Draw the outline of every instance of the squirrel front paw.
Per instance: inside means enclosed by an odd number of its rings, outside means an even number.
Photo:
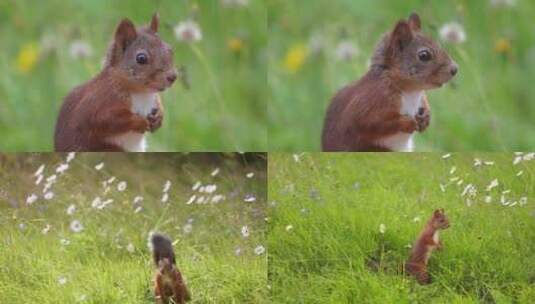
[[[163,112],[158,109],[159,108],[155,108],[153,109],[152,109],[151,113],[147,115],[147,119],[149,123],[148,130],[151,132],[153,132],[160,128],[162,124],[163,118]]]
[[[430,123],[430,119],[431,115],[429,109],[427,108],[422,107],[418,109],[418,113],[415,115],[415,119],[417,122],[417,130],[418,132],[422,132],[426,130]]]

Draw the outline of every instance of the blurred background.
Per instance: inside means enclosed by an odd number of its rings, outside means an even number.
[[[413,0],[404,1],[366,0],[306,1],[306,5],[301,1],[271,0],[268,4],[269,50],[268,85],[271,93],[268,105],[269,150],[298,151],[319,150],[325,109],[336,91],[361,77],[366,71],[374,48],[383,33],[391,30],[397,20],[408,17],[413,10],[421,16],[423,32],[440,41],[460,67],[459,74],[445,87],[428,92],[432,113],[431,125],[425,133],[415,136],[416,151],[433,151],[500,150],[517,151],[533,149],[535,145],[535,87],[533,83],[535,76],[535,2],[527,0],[475,0],[435,1]]]
[[[71,89],[95,76],[101,69],[104,57],[117,25],[122,18],[128,17],[138,26],[148,23],[156,10],[160,15],[160,36],[173,47],[175,54],[175,65],[185,67],[186,77],[162,94],[165,111],[164,126],[148,138],[150,151],[262,151],[267,149],[266,102],[267,97],[265,48],[267,40],[265,4],[261,1],[235,0],[195,0],[111,1],[53,0],[47,1],[5,0],[0,2],[0,70],[0,125],[0,151],[48,151],[53,149],[53,133],[57,115],[63,99]],[[193,35],[182,35],[187,30]],[[185,41],[184,36],[193,37]]]

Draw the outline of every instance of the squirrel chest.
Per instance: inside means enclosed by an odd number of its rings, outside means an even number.
[[[145,134],[131,131],[123,134],[114,136],[109,139],[110,142],[119,146],[127,152],[146,152],[146,143]],[[157,93],[140,93],[138,94],[132,94],[130,100],[131,105],[130,110],[135,114],[145,117],[151,113],[152,109],[157,107],[157,102],[158,98]]]
[[[414,134],[410,133],[399,132],[395,134],[385,138],[381,140],[381,144],[390,149],[394,151],[409,152],[413,151],[414,147],[413,142],[413,135]],[[414,92],[402,92],[401,97],[400,114],[409,116],[414,117],[417,113],[419,109],[423,104],[423,91],[418,91]]]

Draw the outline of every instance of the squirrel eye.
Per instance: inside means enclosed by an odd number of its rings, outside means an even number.
[[[420,61],[426,62],[430,60],[431,60],[431,53],[427,50],[422,50],[418,52],[418,57]]]
[[[138,53],[136,56],[136,62],[139,64],[146,64],[148,61],[147,55],[144,53]]]

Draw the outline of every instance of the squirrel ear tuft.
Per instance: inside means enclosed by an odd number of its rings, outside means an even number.
[[[159,14],[156,12],[155,12],[152,17],[150,25],[150,30],[155,33],[158,32],[159,24]]]
[[[127,46],[137,38],[137,32],[135,27],[133,23],[128,19],[123,19],[118,26],[116,30],[115,37],[115,43],[123,52]]]
[[[393,58],[396,53],[400,52],[411,42],[413,38],[413,34],[409,24],[407,21],[402,20],[397,23],[395,27],[390,36],[388,44],[387,53],[387,57]]]
[[[408,22],[411,29],[411,30],[416,31],[420,31],[421,29],[421,21],[419,15],[413,12],[409,17]]]

